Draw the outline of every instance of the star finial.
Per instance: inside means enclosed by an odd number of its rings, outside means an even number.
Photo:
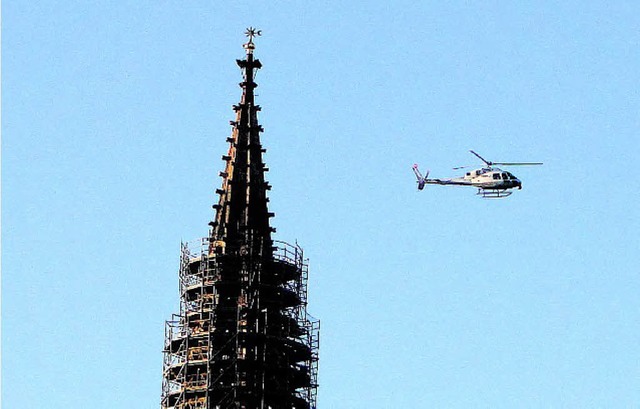
[[[253,41],[253,37],[261,36],[261,30],[251,27],[249,27],[245,33],[246,36],[249,37],[249,42],[252,43]]]
[[[255,48],[255,46],[253,42],[254,37],[262,36],[261,35],[262,31],[252,27],[248,27],[245,33],[245,35],[250,38],[249,39],[248,43],[247,43],[243,45],[244,47],[247,51],[247,53],[252,53],[252,52]]]

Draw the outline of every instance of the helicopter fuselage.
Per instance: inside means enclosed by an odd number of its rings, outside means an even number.
[[[503,190],[517,188],[522,189],[522,182],[510,172],[504,171],[498,168],[481,168],[466,173],[464,176],[456,178],[440,179],[426,179],[423,181],[427,184],[453,185],[468,186],[473,186],[485,190]]]
[[[462,179],[471,181],[472,185],[476,186],[483,189],[501,189],[522,188],[522,182],[515,176],[511,173],[497,168],[481,168],[465,174]]]

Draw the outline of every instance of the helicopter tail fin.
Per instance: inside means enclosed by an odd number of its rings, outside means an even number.
[[[412,168],[413,171],[417,178],[418,187],[419,191],[423,189],[426,183],[426,181],[429,175],[428,169],[424,177],[422,175],[418,168],[418,164],[414,164]]]

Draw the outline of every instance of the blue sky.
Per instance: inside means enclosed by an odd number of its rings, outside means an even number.
[[[265,65],[257,77],[263,136],[277,239],[301,243],[311,261],[310,312],[322,320],[319,408],[439,407],[444,408],[569,408],[636,407],[640,401],[639,191],[636,179],[640,122],[640,5],[633,1],[595,2],[278,2],[64,1],[5,1],[2,12],[2,400],[5,408],[158,408],[160,396],[164,320],[177,310],[179,242],[206,236],[233,114],[230,106],[239,101],[241,76],[234,60],[243,56],[244,28],[254,26],[264,30],[255,54]],[[543,161],[544,167],[509,169],[523,180],[523,189],[504,201],[480,200],[472,189],[431,186],[418,193],[410,167],[416,162],[437,177],[456,176],[451,167],[478,163],[469,148],[494,161]]]

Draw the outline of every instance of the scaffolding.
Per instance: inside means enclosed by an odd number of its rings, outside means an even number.
[[[281,408],[310,409],[316,407],[319,339],[319,322],[307,313],[307,295],[308,263],[300,246],[278,241],[273,242],[272,252],[253,251],[252,247],[230,254],[220,250],[219,244],[207,237],[195,242],[181,244],[179,279],[180,312],[166,322],[165,331],[162,398],[161,407],[167,409],[244,408]]]

